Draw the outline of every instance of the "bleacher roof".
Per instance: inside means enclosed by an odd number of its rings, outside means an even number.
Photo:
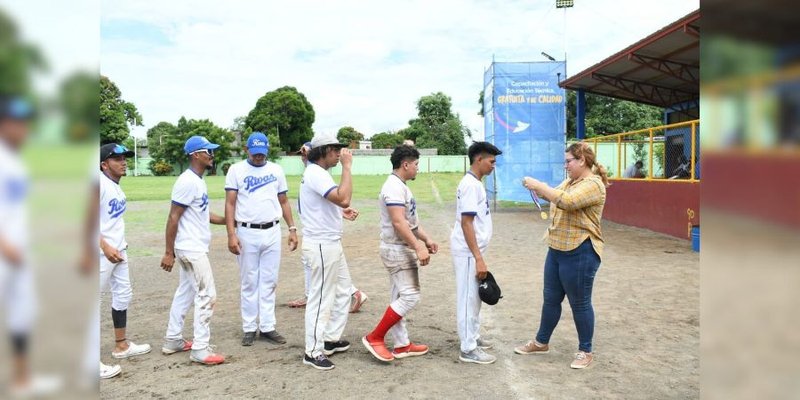
[[[604,60],[562,81],[560,86],[567,89],[575,90],[582,89],[586,92],[643,103],[665,108],[674,107],[694,117],[698,117],[699,86],[700,10],[696,10]]]

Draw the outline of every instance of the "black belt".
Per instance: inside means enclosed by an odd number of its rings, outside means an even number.
[[[246,228],[261,229],[268,229],[279,224],[279,221],[273,221],[275,222],[271,222],[263,224],[257,224],[241,222],[240,224],[241,226]]]

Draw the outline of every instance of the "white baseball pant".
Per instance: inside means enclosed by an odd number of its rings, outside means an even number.
[[[460,256],[453,254],[453,262],[456,281],[456,311],[457,327],[461,345],[460,348],[462,352],[470,352],[477,347],[477,340],[479,337],[480,321],[479,316],[481,305],[481,301],[478,292],[478,287],[479,283],[475,275],[476,271],[475,259],[471,256]]]
[[[27,265],[15,266],[11,266],[0,257],[0,302],[4,303],[7,315],[7,328],[10,333],[15,334],[26,334],[31,331],[36,317],[37,307],[37,301],[34,286],[34,278],[33,271]]]
[[[420,302],[420,291],[418,261],[415,251],[403,245],[398,246],[381,243],[380,254],[382,262],[389,273],[390,281],[390,297],[392,309],[399,315],[404,317]],[[392,326],[388,332],[392,335],[394,347],[403,347],[410,344],[405,318],[402,318],[399,322]]]
[[[210,339],[210,320],[213,314],[213,308],[216,301],[216,294],[213,274],[207,253],[176,250],[176,263],[179,267],[180,276],[179,285],[175,293],[170,311],[169,321],[165,339],[169,341],[183,339],[182,332],[186,314],[194,303],[194,334],[192,350],[201,350],[208,347]]]
[[[85,344],[83,364],[83,369],[85,376],[93,381],[98,379],[98,367],[100,360],[100,324],[101,320],[100,313],[100,300],[98,296],[92,308],[93,314],[89,321]]]
[[[305,293],[307,299],[308,297],[308,286],[311,281],[311,266],[306,262],[306,258],[300,255],[300,261],[303,265],[303,269],[305,274]],[[351,281],[350,286],[350,291],[349,289],[350,296],[354,295],[359,289]]]
[[[129,266],[127,260],[127,254],[125,250],[121,250],[121,254],[124,261],[117,263],[112,263],[104,256],[100,255],[100,270],[99,272],[101,297],[110,290],[112,299],[112,309],[119,311],[123,311],[128,309],[132,298],[132,289],[129,272]]]
[[[269,332],[275,330],[276,320],[275,315],[276,291],[281,255],[281,232],[278,225],[268,229],[257,229],[241,227],[237,228],[237,233],[241,246],[241,251],[237,258],[240,268],[241,290],[241,304],[242,326],[244,332],[255,332],[257,327],[262,332]]]
[[[350,299],[351,278],[340,240],[334,242],[316,243],[304,240],[301,252],[311,268],[311,277],[309,285],[309,295],[305,311],[305,328],[306,332],[305,349],[306,354],[312,357],[322,354],[325,341],[337,341],[341,338],[348,318]]]
[[[304,285],[305,290],[304,293],[306,298],[308,298],[309,292],[308,290],[311,277],[311,271],[310,264],[306,261],[305,257],[301,256],[301,262],[304,268]],[[349,288],[349,293],[351,296],[359,290],[351,283],[350,290]]]

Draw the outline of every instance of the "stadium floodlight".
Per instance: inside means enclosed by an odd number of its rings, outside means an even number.
[[[543,51],[542,50],[541,55],[542,55],[551,61],[556,61],[556,59]]]
[[[574,6],[574,0],[556,0],[556,8],[570,8]]]

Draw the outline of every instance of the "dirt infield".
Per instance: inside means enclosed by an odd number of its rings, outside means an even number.
[[[378,258],[378,216],[372,200],[354,204],[363,211],[357,222],[345,222],[344,248],[355,284],[370,296],[361,313],[351,314],[344,336],[354,344],[349,351],[331,357],[337,368],[323,373],[301,364],[304,330],[302,309],[290,309],[285,303],[303,294],[303,275],[298,253],[283,253],[278,294],[278,329],[288,340],[287,345],[275,346],[259,340],[253,347],[241,347],[238,265],[227,249],[224,228],[215,226],[210,255],[214,269],[218,298],[212,323],[212,342],[227,358],[225,365],[209,367],[191,363],[186,353],[164,357],[159,351],[167,322],[170,303],[179,278],[177,272],[166,274],[158,266],[163,249],[163,217],[136,220],[137,214],[166,216],[168,202],[130,202],[126,219],[134,297],[128,316],[129,339],[154,345],[154,353],[121,362],[123,375],[101,383],[102,398],[285,398],[555,398],[694,398],[699,396],[699,256],[691,251],[689,242],[643,230],[606,222],[603,227],[606,240],[606,252],[595,282],[594,297],[596,324],[594,341],[595,361],[587,370],[570,370],[569,364],[578,345],[569,305],[565,301],[562,319],[552,338],[550,354],[525,356],[514,354],[512,348],[534,337],[541,309],[542,269],[547,246],[540,240],[547,223],[529,209],[499,209],[494,215],[494,236],[486,259],[502,289],[504,297],[497,306],[483,308],[483,335],[495,343],[496,364],[489,365],[462,364],[458,360],[458,338],[455,326],[455,289],[448,240],[454,217],[452,204],[419,204],[423,226],[441,244],[441,250],[421,272],[422,301],[408,318],[411,339],[431,346],[429,355],[383,364],[373,359],[358,339],[374,327],[388,303],[388,278]],[[110,313],[102,312],[102,360],[109,364],[113,341]],[[191,312],[184,333],[191,338]],[[105,296],[102,310],[107,310],[109,298]]]

